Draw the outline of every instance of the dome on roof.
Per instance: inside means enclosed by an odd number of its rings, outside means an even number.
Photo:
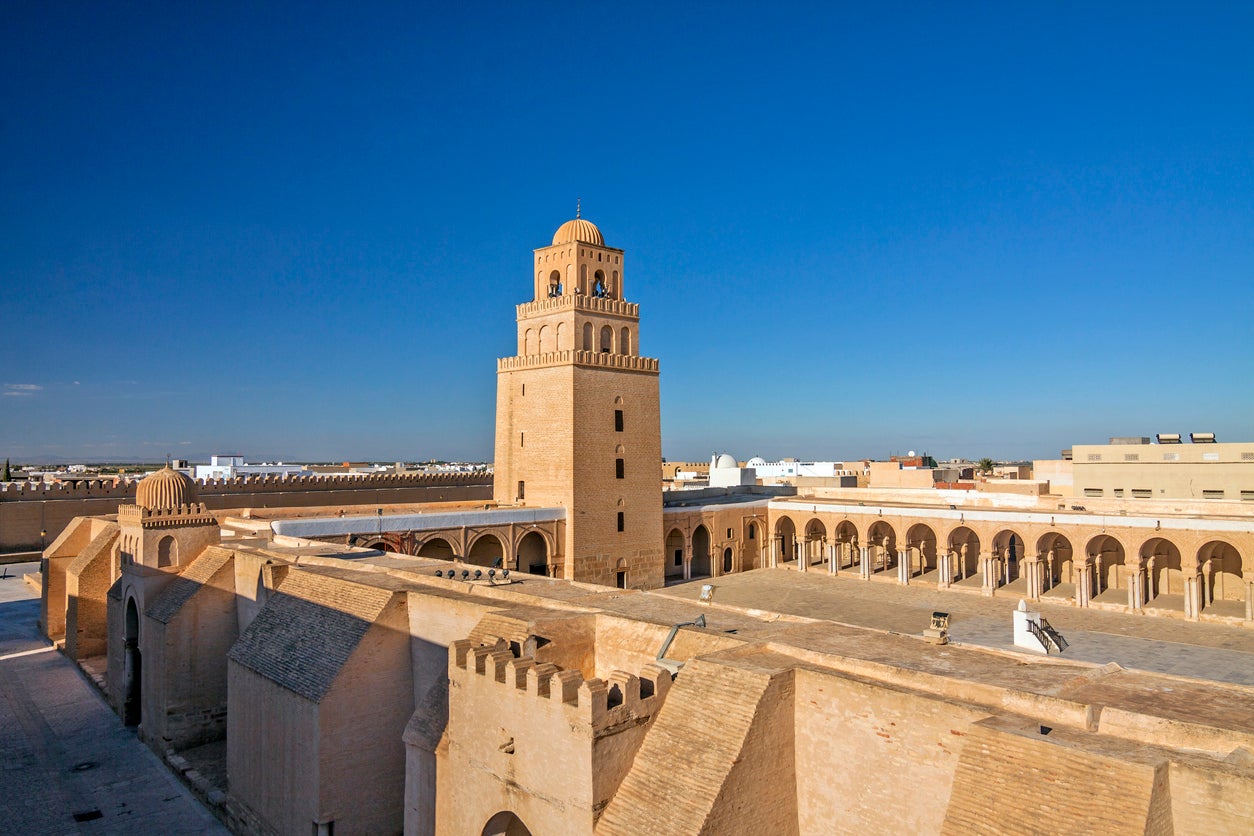
[[[597,226],[589,221],[580,218],[576,218],[561,225],[553,236],[552,245],[571,243],[576,241],[605,247],[603,236]]]
[[[746,464],[747,467],[755,467],[766,466],[767,464],[766,460],[761,457],[755,456],[748,460]]]
[[[195,482],[186,475],[167,466],[147,476],[138,483],[136,490],[136,505],[152,510],[157,509],[173,509],[183,505],[194,504],[197,500],[197,491]]]
[[[738,464],[735,458],[728,454],[724,453],[717,456],[714,466],[719,469],[730,468],[737,468]]]

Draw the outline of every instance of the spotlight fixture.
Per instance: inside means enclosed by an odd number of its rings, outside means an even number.
[[[464,580],[468,578],[470,574],[468,570],[462,570],[461,575],[462,579]]]
[[[490,579],[494,579],[496,574],[496,570],[493,568],[488,570],[488,575]]]
[[[477,569],[474,572],[474,577],[476,580],[481,579],[482,575],[483,574],[481,570]]]

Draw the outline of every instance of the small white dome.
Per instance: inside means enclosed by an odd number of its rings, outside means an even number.
[[[717,456],[714,466],[719,469],[730,468],[734,468],[738,467],[738,464],[734,457],[733,457],[728,454],[724,453]]]
[[[758,456],[753,456],[746,464],[747,467],[755,467],[766,466],[767,464],[766,460]]]

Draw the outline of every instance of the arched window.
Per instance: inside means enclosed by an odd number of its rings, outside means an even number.
[[[602,327],[600,338],[600,349],[601,353],[611,353],[613,350],[613,329],[608,325]]]
[[[158,567],[167,567],[177,564],[177,546],[175,540],[172,536],[167,535],[159,541],[158,548]]]
[[[629,328],[625,326],[621,328],[620,336],[619,353],[625,355],[631,354],[631,337]]]
[[[579,287],[581,293],[588,293],[587,268],[587,264],[580,264],[580,272]]]
[[[553,270],[550,274],[549,279],[549,289],[548,293],[549,297],[557,297],[562,295],[561,273],[557,270]]]
[[[568,339],[564,322],[559,322],[556,328],[556,351],[565,351],[570,347],[567,345]]]
[[[582,351],[593,351],[593,325],[590,323],[585,323],[583,330]]]
[[[603,298],[608,296],[608,288],[606,284],[604,271],[598,269],[594,275],[595,282],[593,289],[593,295],[599,298]]]

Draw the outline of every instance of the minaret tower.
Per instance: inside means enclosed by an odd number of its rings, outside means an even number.
[[[557,575],[573,580],[637,588],[661,587],[663,579],[660,424],[658,360],[639,356],[639,306],[623,299],[623,251],[606,246],[599,228],[578,216],[560,226],[549,246],[534,250],[534,300],[517,306],[518,355],[499,359],[495,456],[495,499],[499,504],[566,508],[565,534],[557,554],[549,557]]]

